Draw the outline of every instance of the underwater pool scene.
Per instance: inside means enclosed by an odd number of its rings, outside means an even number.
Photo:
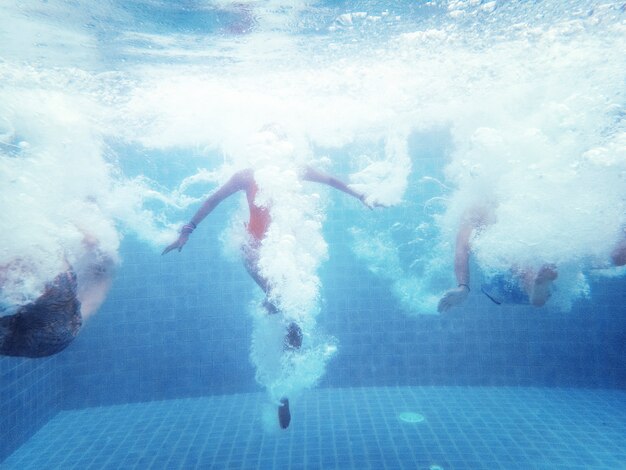
[[[0,411],[0,469],[505,469],[626,469],[626,4],[622,1],[354,0],[5,0],[0,3]]]

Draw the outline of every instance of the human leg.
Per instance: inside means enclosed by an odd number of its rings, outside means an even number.
[[[530,302],[533,306],[540,307],[544,305],[551,296],[552,285],[553,281],[557,278],[558,274],[554,265],[544,265],[538,271],[529,287],[529,298]]]
[[[258,264],[259,258],[259,247],[255,244],[254,246],[244,245],[242,249],[244,265],[249,275],[262,290],[267,295],[263,302],[263,306],[266,310],[268,314],[273,314],[278,313],[277,307],[269,301],[268,296],[270,290],[269,281],[261,275]]]
[[[245,246],[243,249],[244,257],[244,264],[248,273],[251,277],[263,291],[267,295],[263,302],[263,306],[268,314],[275,314],[279,312],[278,308],[269,300],[270,285],[268,280],[260,274],[258,263],[259,256],[258,251],[258,247]],[[298,349],[301,347],[303,336],[301,329],[295,322],[291,322],[287,327],[287,333],[284,340],[285,349]]]
[[[259,258],[258,247],[244,246],[243,250],[245,267],[250,276],[263,291],[266,296],[263,302],[263,306],[268,314],[277,314],[279,310],[269,299],[270,287],[270,283],[265,277],[261,275],[258,263]],[[303,335],[300,327],[295,322],[291,322],[287,327],[287,332],[283,341],[283,348],[285,351],[301,349]],[[282,429],[286,429],[289,425],[291,420],[289,401],[287,397],[282,397],[277,409],[277,413],[279,424]]]
[[[626,233],[624,236],[611,253],[611,257],[612,261],[615,266],[622,266],[626,265]]]

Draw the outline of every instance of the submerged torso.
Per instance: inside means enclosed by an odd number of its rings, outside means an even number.
[[[271,221],[270,213],[268,208],[262,207],[255,203],[255,199],[258,192],[258,186],[253,175],[246,192],[248,202],[250,217],[247,227],[248,232],[255,241],[260,241],[264,238]]]
[[[80,309],[80,304],[76,296],[77,284],[76,275],[70,270],[59,275],[50,283],[46,286],[46,290],[36,301],[21,307],[15,315],[0,317],[0,354],[12,356],[41,357],[52,355],[67,347],[76,336],[82,324]]]

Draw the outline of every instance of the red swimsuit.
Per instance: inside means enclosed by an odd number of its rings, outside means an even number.
[[[255,198],[258,191],[258,187],[255,181],[253,180],[247,193],[247,198],[249,206],[250,218],[247,228],[248,231],[254,240],[260,242],[264,237],[270,224],[271,220],[270,214],[268,209],[264,207],[261,207],[255,204]]]

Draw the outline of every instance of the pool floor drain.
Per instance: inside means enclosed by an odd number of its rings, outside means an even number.
[[[420,423],[424,421],[425,420],[424,416],[418,413],[412,412],[403,412],[398,415],[398,419],[401,421],[408,423]]]

